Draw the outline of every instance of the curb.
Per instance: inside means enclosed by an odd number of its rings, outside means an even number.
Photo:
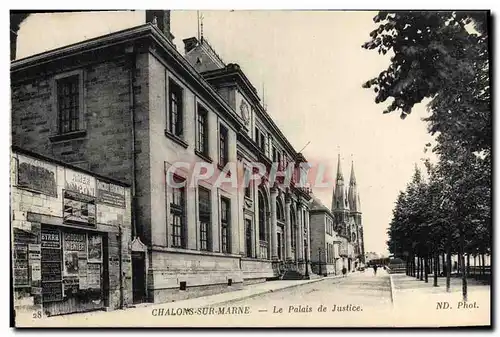
[[[332,277],[327,277],[311,280],[309,280],[309,282],[298,284],[293,284],[285,287],[274,289],[268,290],[261,292],[248,295],[237,298],[226,300],[205,305],[201,306],[201,308],[224,304],[227,304],[256,297],[259,296],[270,293],[278,292],[289,289],[318,282],[320,281],[336,279],[337,278],[341,278],[341,276],[336,276]]]

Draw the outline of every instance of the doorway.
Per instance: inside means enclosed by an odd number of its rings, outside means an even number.
[[[145,298],[145,253],[141,252],[133,251],[132,254],[132,276],[133,298],[133,303],[140,303],[144,302]]]

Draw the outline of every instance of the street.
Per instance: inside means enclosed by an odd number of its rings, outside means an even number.
[[[370,308],[376,308],[378,310],[391,308],[391,295],[389,274],[380,269],[374,277],[373,270],[368,269],[364,272],[358,272],[352,273],[347,277],[327,279],[321,281],[287,289],[277,292],[270,293],[231,303],[231,305],[246,305],[257,310],[265,310],[272,311],[274,306],[283,308],[283,312],[292,312],[309,307],[315,312],[318,306],[322,304],[327,307],[333,309],[333,304],[338,309],[349,305],[358,306],[363,310]]]
[[[490,305],[489,301],[490,287],[478,284],[470,285],[470,304],[461,303],[459,280],[452,280],[452,293],[446,293],[445,287],[433,287],[431,282],[427,283],[402,274],[390,275],[385,271],[379,269],[376,276],[370,268],[364,272],[349,273],[346,277],[329,277],[317,280],[295,281],[273,281],[247,286],[240,290],[175,302],[159,304],[145,304],[137,307],[107,312],[103,311],[49,317],[36,320],[30,319],[30,315],[17,317],[17,326],[74,327],[228,327],[289,327],[293,326],[314,327],[367,327],[468,325],[489,324]]]

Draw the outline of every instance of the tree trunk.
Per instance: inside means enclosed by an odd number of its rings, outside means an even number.
[[[447,292],[450,292],[450,286],[451,266],[451,232],[450,230],[448,237],[446,250],[447,250],[446,272],[446,288]]]
[[[443,276],[446,276],[447,272],[446,273],[447,268],[446,259],[446,254],[447,253],[443,252],[442,257],[442,262],[443,272]]]
[[[418,279],[419,278],[420,266],[420,259],[417,255],[416,260],[417,258],[416,265],[416,273],[415,277]]]
[[[433,268],[434,266],[434,273],[433,277],[434,281],[433,286],[436,287],[438,286],[438,282],[439,264],[439,255],[438,253],[434,253]]]
[[[428,283],[428,271],[429,267],[428,262],[430,261],[428,261],[429,259],[427,255],[424,259],[425,264],[424,265],[424,275],[425,283]]]
[[[423,281],[424,279],[424,258],[421,257],[420,260],[420,267],[421,265],[420,274],[420,278],[419,276],[420,281]]]
[[[475,280],[476,276],[476,256],[474,253],[473,258],[473,266],[472,275]]]
[[[467,253],[467,257],[466,272],[467,277],[470,277],[470,253]]]
[[[459,256],[461,268],[462,282],[462,289],[463,301],[467,301],[467,272],[465,266],[465,257],[464,253],[465,247],[465,234],[463,228],[462,228],[460,232],[460,254]]]
[[[481,281],[485,276],[485,255],[483,252],[481,255],[482,262],[481,271]]]

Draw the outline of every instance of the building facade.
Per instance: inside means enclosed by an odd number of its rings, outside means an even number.
[[[263,164],[268,174],[258,183],[253,181],[247,186],[238,190],[239,223],[243,225],[241,236],[242,269],[245,281],[254,282],[267,278],[297,278],[305,275],[310,256],[309,241],[309,204],[310,194],[307,188],[296,186],[301,176],[301,164],[306,162],[304,156],[295,150],[277,126],[261,103],[256,90],[238,64],[225,64],[205,38],[201,36],[200,40],[193,37],[184,40],[186,58],[218,92],[221,97],[238,113],[244,123],[237,136],[237,163],[239,172],[251,171],[251,163],[259,162]]]
[[[17,315],[26,312],[34,318],[100,309],[114,309],[126,307],[132,303],[132,291],[131,193],[128,185],[52,159],[20,149],[15,148],[11,155],[11,225],[14,304]]]
[[[162,26],[150,23],[11,62],[12,113],[12,140],[13,144],[127,183],[131,185],[132,213],[131,238],[139,237],[138,252],[132,256],[133,284],[133,302],[164,302],[241,288],[246,283],[286,277],[302,277],[307,273],[309,257],[308,205],[309,191],[294,185],[300,175],[300,164],[307,160],[296,152],[260,104],[254,89],[238,66],[225,64],[210,53],[200,54],[211,58],[201,60],[189,53],[185,57],[177,51],[171,40],[167,16],[157,12],[153,22],[162,22]],[[271,183],[268,175],[246,187],[219,184],[219,178],[230,179],[240,175],[248,164],[255,160],[270,170],[273,162],[290,165],[294,177],[290,183]],[[214,178],[200,179],[201,167],[212,171]],[[207,48],[207,44],[192,41],[196,51]],[[209,69],[196,69],[201,64],[214,63]],[[141,255],[142,242],[146,247]]]
[[[340,254],[341,252],[342,239],[335,230],[335,219],[331,211],[316,198],[311,199],[310,214],[311,242],[311,267],[313,272],[319,275],[337,275],[342,272],[343,262]]]

